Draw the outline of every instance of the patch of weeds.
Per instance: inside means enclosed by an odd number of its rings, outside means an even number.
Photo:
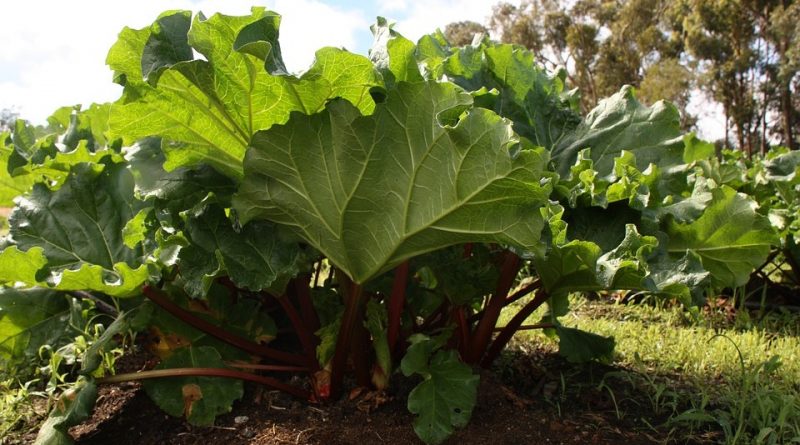
[[[780,357],[774,356],[765,361],[752,364],[747,364],[736,344],[728,336],[720,335],[714,338],[724,338],[732,342],[739,355],[740,373],[739,378],[718,385],[700,386],[700,396],[693,400],[693,407],[671,419],[670,423],[687,426],[692,429],[708,423],[715,424],[723,431],[724,444],[769,444],[800,443],[800,393],[797,389],[776,384],[775,379],[782,364]]]
[[[11,380],[0,381],[0,438],[12,438],[17,435],[23,435],[31,429],[36,429],[37,425],[47,414],[46,405],[47,395],[41,391],[37,391],[35,387],[38,381],[34,380],[22,383]]]

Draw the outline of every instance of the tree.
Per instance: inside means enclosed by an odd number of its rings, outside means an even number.
[[[463,46],[471,44],[476,34],[488,34],[487,28],[479,23],[472,21],[461,21],[448,24],[445,28],[444,33],[448,41],[455,46]]]
[[[675,28],[681,35],[690,56],[697,60],[701,69],[700,85],[712,93],[715,99],[722,104],[726,115],[726,144],[730,125],[735,133],[736,146],[749,154],[757,150],[764,152],[769,148],[770,140],[776,137],[785,145],[796,149],[795,134],[797,107],[791,101],[797,90],[796,79],[799,64],[792,61],[794,47],[798,45],[797,21],[800,17],[797,4],[793,1],[757,0],[683,0],[676,3],[672,10]]]
[[[0,112],[0,131],[6,131],[12,129],[14,123],[19,116],[18,112],[13,109],[7,108],[3,108]]]
[[[646,100],[653,100],[655,93],[675,103],[682,111],[685,128],[691,127],[695,121],[685,110],[688,103],[688,89],[693,83],[692,72],[680,58],[683,42],[672,34],[669,2],[665,0],[638,0],[620,1],[581,0],[571,5],[553,0],[524,0],[520,6],[502,3],[494,7],[489,27],[499,33],[503,41],[522,45],[536,52],[539,62],[551,67],[559,65],[567,67],[569,83],[584,93],[581,99],[582,110],[586,111],[596,106],[600,99],[615,93],[624,85],[628,84],[643,88]],[[670,79],[662,76],[674,76],[675,88],[666,88]]]

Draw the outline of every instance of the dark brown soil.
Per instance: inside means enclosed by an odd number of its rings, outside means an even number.
[[[195,427],[161,412],[150,400],[137,382],[103,387],[93,417],[70,431],[80,445],[171,444],[358,444],[422,444],[412,429],[413,416],[406,411],[405,398],[414,383],[397,381],[395,395],[363,393],[329,405],[310,405],[277,392],[263,391],[257,386],[248,386],[245,397],[235,405],[232,413],[219,417],[213,427]],[[638,391],[621,381],[603,378],[612,368],[600,365],[577,366],[565,362],[556,355],[540,352],[507,354],[496,369],[482,374],[477,405],[469,425],[456,433],[444,444],[624,444],[628,445],[668,443],[667,429],[648,425],[661,425],[663,420],[647,413],[645,400],[637,400]]]

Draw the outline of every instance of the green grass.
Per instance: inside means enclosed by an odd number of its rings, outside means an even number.
[[[42,421],[47,412],[46,407],[47,396],[31,389],[32,382],[20,385],[12,380],[0,381],[0,443],[4,443],[5,439],[12,435],[20,435],[27,432],[23,430],[37,427],[39,422]]]
[[[754,320],[744,311],[734,315],[711,312],[694,318],[679,307],[658,308],[643,304],[627,305],[574,298],[571,302],[572,311],[561,319],[565,325],[615,338],[617,344],[613,364],[623,370],[606,375],[608,379],[620,379],[637,388],[649,402],[648,407],[658,417],[667,416],[668,421],[659,428],[671,430],[671,440],[692,440],[693,434],[711,426],[718,431],[722,442],[728,444],[762,444],[800,443],[800,326],[800,315],[785,314]],[[537,331],[517,333],[517,341],[548,348],[556,347],[556,341]],[[530,318],[533,324],[542,317],[541,311]]]

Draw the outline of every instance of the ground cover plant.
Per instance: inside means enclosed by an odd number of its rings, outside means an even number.
[[[65,365],[75,365],[70,386],[39,433],[38,443],[69,442],[67,428],[89,415],[100,384],[139,379],[162,410],[198,425],[209,425],[243,395],[242,381],[252,381],[318,404],[340,398],[349,384],[382,391],[396,372],[420,382],[407,398],[417,435],[427,443],[439,443],[468,422],[475,403],[479,367],[489,367],[536,308],[549,308],[535,326],[558,338],[561,355],[574,362],[610,357],[615,340],[562,324],[572,291],[626,290],[673,298],[691,306],[709,289],[741,286],[794,229],[790,223],[776,229],[769,218],[785,209],[757,206],[758,191],[739,186],[715,157],[713,146],[681,133],[677,109],[663,101],[646,108],[627,86],[582,118],[577,111],[579,92],[566,90],[564,72],[551,74],[536,66],[531,52],[479,38],[467,48],[452,47],[438,31],[413,44],[380,18],[373,28],[375,42],[367,58],[336,48],[320,48],[313,65],[299,76],[285,71],[278,41],[279,15],[256,7],[249,16],[202,15],[184,11],[167,11],[147,29],[124,29],[106,58],[124,92],[116,103],[58,109],[44,133],[21,121],[0,138],[2,206],[14,206],[0,256],[0,356],[8,372],[22,374],[44,345],[53,351],[70,344]],[[161,361],[154,369],[108,376],[118,343],[142,335]],[[783,174],[765,179],[793,187],[798,159],[786,152],[771,160]],[[95,332],[77,349],[73,338],[96,324]],[[500,313],[509,306],[516,312],[498,329]],[[303,384],[284,376],[307,375]]]

